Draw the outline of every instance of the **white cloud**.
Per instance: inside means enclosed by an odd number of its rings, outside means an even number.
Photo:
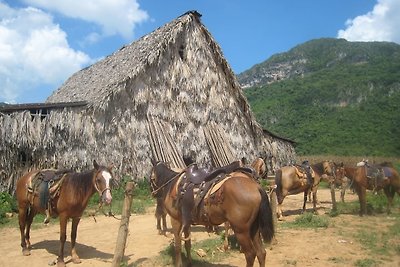
[[[400,43],[400,0],[378,0],[377,4],[374,6],[373,10],[364,15],[359,16],[353,19],[349,19],[346,23],[346,29],[338,31],[338,38],[344,38],[350,41],[388,41]]]
[[[83,52],[74,50],[68,45],[66,33],[60,29],[58,25],[53,22],[52,16],[38,9],[30,7],[26,8],[13,9],[0,1],[0,101],[12,102],[17,102],[18,97],[41,85],[58,85],[73,73],[77,71],[87,64],[91,62],[90,57]]]
[[[57,12],[71,18],[79,19],[100,25],[102,27],[103,35],[108,36],[118,34],[129,40],[133,39],[135,25],[142,22],[146,21],[149,17],[146,11],[140,9],[139,5],[136,0],[56,0],[24,0],[25,3],[51,11]]]

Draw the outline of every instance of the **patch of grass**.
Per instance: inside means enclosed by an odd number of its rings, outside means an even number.
[[[337,207],[336,211],[331,210],[329,214],[331,217],[335,217],[339,215],[340,214],[358,214],[359,212],[360,206],[358,201],[354,201],[350,202],[337,202]]]
[[[329,225],[329,220],[327,217],[314,215],[315,214],[311,213],[308,212],[303,214],[298,217],[292,222],[286,222],[282,224],[282,226],[290,228],[327,228]]]
[[[11,196],[10,194],[6,192],[2,192],[1,194],[0,192],[0,225],[7,223],[9,221],[9,217],[7,217],[7,213],[14,213],[18,211],[17,207],[17,203],[15,197]]]
[[[211,261],[212,263],[219,262],[230,256],[230,251],[223,251],[222,247],[224,242],[218,237],[216,238],[211,238],[203,240],[198,242],[192,243],[191,255],[192,257],[192,266],[209,266]],[[174,257],[175,255],[173,242],[164,249],[164,250],[160,252],[160,256],[156,258],[156,263],[162,266],[168,266],[174,264]],[[182,258],[184,265],[187,261],[186,252],[182,244]],[[197,250],[205,253],[205,256],[201,257],[197,254]]]
[[[360,259],[362,260],[357,260],[354,265],[358,267],[371,267],[378,266],[380,265],[379,261],[376,261],[372,259]]]

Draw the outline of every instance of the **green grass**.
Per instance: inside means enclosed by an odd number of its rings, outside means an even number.
[[[319,215],[315,215],[312,213],[308,212],[299,216],[292,222],[284,222],[281,226],[288,228],[326,228],[328,227],[330,222],[328,217],[323,216]]]
[[[192,243],[192,247],[191,251],[192,261],[193,266],[209,266],[210,262],[216,263],[220,262],[229,257],[232,250],[223,251],[223,240],[222,235],[221,237],[211,238],[203,240],[198,242]],[[170,243],[164,250],[160,252],[160,256],[157,257],[156,261],[159,266],[172,266],[173,264],[175,254],[174,249],[174,245]],[[184,265],[187,261],[186,252],[183,245],[182,247],[182,258]],[[204,257],[200,257],[197,253],[198,250],[201,250],[206,253]]]
[[[355,262],[355,266],[360,267],[370,267],[381,266],[379,261],[377,261],[373,259],[360,259],[362,260],[358,260]]]

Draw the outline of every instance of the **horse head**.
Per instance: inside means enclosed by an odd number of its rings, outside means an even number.
[[[113,180],[112,170],[113,166],[114,165],[111,165],[107,167],[100,165],[94,160],[93,162],[94,168],[93,180],[93,184],[95,188],[99,194],[102,203],[110,204],[112,200],[111,189],[111,184]]]
[[[263,159],[261,158],[256,158],[251,165],[251,167],[255,170],[257,178],[261,178],[264,179],[267,174],[267,170],[266,165]]]
[[[334,163],[334,171],[335,175],[334,180],[337,185],[338,183],[338,185],[343,183],[343,179],[344,179],[346,175],[344,166],[343,162],[342,162],[338,164]]]
[[[167,185],[176,177],[178,173],[171,169],[167,163],[160,161],[158,161],[152,160],[152,165],[153,165],[150,176],[150,183],[153,197],[157,197],[160,195],[160,191]]]

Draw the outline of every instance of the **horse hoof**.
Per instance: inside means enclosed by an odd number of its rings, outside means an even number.
[[[81,262],[80,258],[73,258],[72,261],[74,264],[80,264]]]
[[[61,261],[57,262],[57,267],[65,267],[66,266],[65,262],[59,262]]]
[[[28,249],[23,249],[22,252],[23,256],[27,256],[31,255],[30,250]]]

